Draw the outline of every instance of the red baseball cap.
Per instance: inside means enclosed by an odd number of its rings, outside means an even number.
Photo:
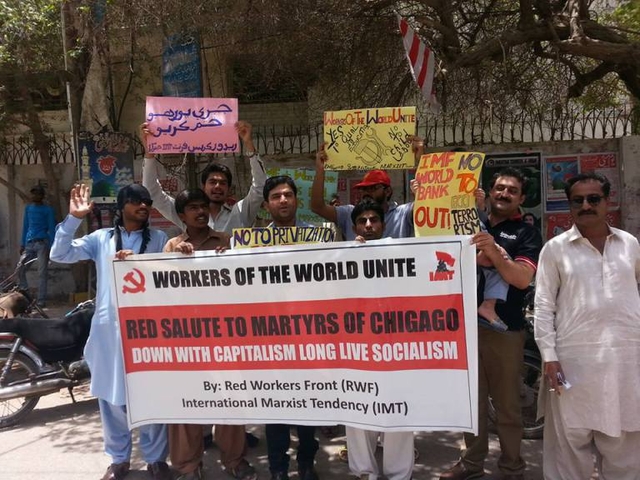
[[[362,188],[381,184],[390,187],[391,185],[390,177],[388,175],[384,170],[372,170],[366,174],[361,182],[355,185],[355,188]]]

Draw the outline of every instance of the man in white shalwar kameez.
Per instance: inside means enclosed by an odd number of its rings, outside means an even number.
[[[541,251],[536,281],[535,318],[535,336],[544,361],[544,380],[539,398],[539,416],[545,415],[543,458],[544,478],[550,480],[588,480],[594,471],[593,456],[594,451],[600,478],[605,480],[640,479],[640,297],[637,289],[640,276],[640,247],[637,239],[629,233],[609,226],[606,219],[610,185],[607,179],[597,174],[581,174],[569,180],[565,189],[575,224],[570,230],[550,240]]]

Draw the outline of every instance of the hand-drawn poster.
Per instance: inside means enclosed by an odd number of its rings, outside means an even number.
[[[475,192],[479,185],[484,157],[484,153],[472,152],[444,152],[426,154],[421,157],[416,173],[415,178],[418,182],[418,188],[415,195],[414,212],[415,233],[417,237],[440,235],[471,235],[480,231],[480,221],[475,200]]]
[[[91,187],[91,200],[96,204],[115,203],[118,192],[123,187],[134,182],[132,137],[127,133],[107,132],[93,134],[89,132],[79,132],[79,148],[80,154],[79,177],[81,182]]]
[[[297,213],[296,218],[301,221],[320,226],[327,221],[310,210],[311,187],[315,174],[315,170],[311,169],[296,169],[274,168],[266,168],[267,177],[285,175],[292,177],[298,190],[297,195]],[[325,184],[324,198],[327,203],[337,191],[338,177],[338,172],[325,172]],[[272,221],[269,213],[262,208],[259,213],[259,217],[265,220]]]
[[[151,154],[180,153],[226,153],[239,151],[239,142],[235,127],[238,117],[238,108],[237,99],[197,98],[157,97],[147,97],[146,108],[146,119],[151,135],[147,140],[147,152]]]
[[[165,38],[162,58],[163,64],[162,68],[163,96],[168,97],[202,97],[202,82],[200,52],[200,45],[197,36],[178,34]]]
[[[328,156],[327,169],[342,170],[397,169],[414,168],[415,160],[408,137],[416,134],[416,107],[394,107],[392,108],[366,109],[324,112],[324,139]]]
[[[327,243],[335,241],[335,233],[331,228],[325,227],[275,227],[245,228],[237,228],[233,229],[233,234],[231,238],[231,249],[291,245],[317,243]]]

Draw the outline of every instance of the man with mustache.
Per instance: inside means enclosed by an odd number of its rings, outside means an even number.
[[[501,447],[501,454],[498,461],[501,478],[516,480],[524,478],[525,463],[520,454],[520,450],[523,431],[521,413],[520,385],[521,366],[524,353],[525,328],[524,307],[526,290],[534,276],[542,243],[538,230],[522,221],[519,211],[520,204],[524,203],[527,180],[518,169],[507,168],[494,175],[490,186],[489,201],[491,208],[487,224],[488,232],[479,232],[471,240],[509,285],[506,301],[496,305],[496,312],[508,327],[508,331],[500,332],[485,328],[478,329],[479,415],[479,435],[464,434],[465,448],[458,463],[439,477],[446,480],[463,480],[479,478],[484,475],[484,463],[488,450],[488,396],[492,397],[496,408],[497,420],[496,424]],[[478,291],[479,303],[483,300],[484,282],[480,281]]]
[[[640,478],[640,364],[640,297],[637,289],[640,278],[640,245],[633,235],[608,225],[606,216],[611,183],[604,177],[593,172],[575,176],[567,181],[565,190],[575,223],[570,230],[550,240],[542,250],[536,282],[535,313],[535,335],[544,363],[544,379],[539,398],[539,415],[545,415],[543,469],[544,479],[563,480],[590,478],[593,472],[593,457],[594,449],[600,477],[608,479],[635,479]]]

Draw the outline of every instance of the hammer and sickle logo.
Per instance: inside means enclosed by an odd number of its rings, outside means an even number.
[[[134,268],[129,272],[124,275],[123,280],[125,281],[126,285],[123,286],[122,293],[136,293],[145,292],[145,278],[143,274],[140,270]]]

